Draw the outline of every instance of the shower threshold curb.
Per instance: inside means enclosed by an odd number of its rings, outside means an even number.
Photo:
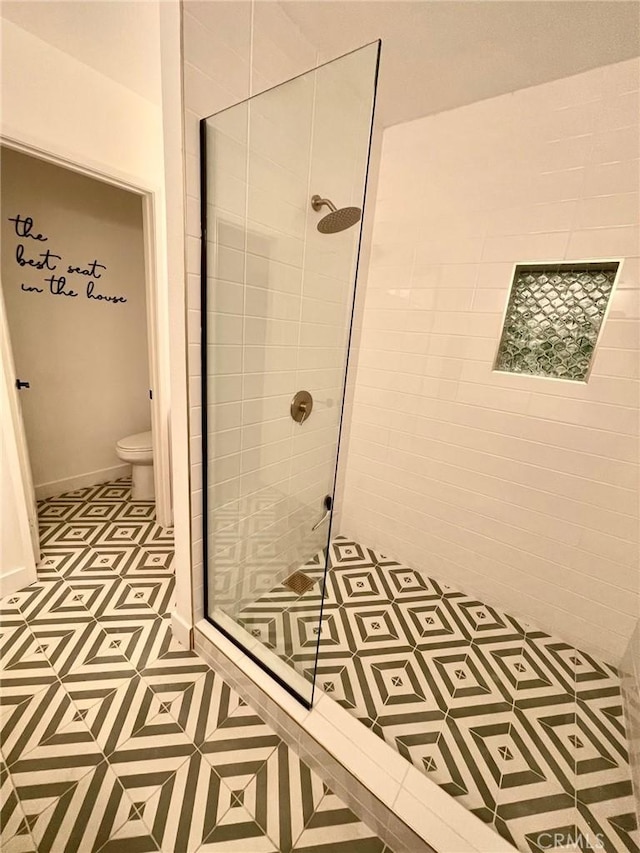
[[[194,636],[195,650],[261,713],[266,722],[325,780],[338,796],[397,853],[517,853],[517,849],[460,804],[330,697],[318,690],[319,696],[310,710],[306,709],[262,669],[204,618],[195,625]]]

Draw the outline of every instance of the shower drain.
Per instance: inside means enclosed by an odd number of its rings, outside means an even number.
[[[299,595],[303,594],[313,587],[315,581],[300,571],[296,571],[287,578],[282,585]]]

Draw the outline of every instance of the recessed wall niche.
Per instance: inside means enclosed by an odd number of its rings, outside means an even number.
[[[607,262],[525,265],[516,266],[494,370],[580,381],[586,381],[600,331],[620,262]]]

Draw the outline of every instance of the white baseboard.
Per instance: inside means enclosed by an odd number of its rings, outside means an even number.
[[[171,615],[171,625],[174,638],[186,649],[192,649],[193,633],[193,629],[191,625],[187,623],[179,613],[175,609]]]
[[[0,597],[11,595],[18,590],[31,584],[37,580],[37,573],[34,565],[31,567],[20,567],[5,573],[0,573]]]
[[[130,475],[132,467],[128,464],[123,464],[51,482],[35,485],[35,494],[37,500],[53,497],[75,490],[115,480]]]

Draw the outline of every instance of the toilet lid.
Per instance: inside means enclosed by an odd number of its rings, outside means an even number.
[[[118,445],[122,450],[151,451],[152,449],[152,435],[151,430],[147,432],[139,433],[125,437],[118,441]]]

